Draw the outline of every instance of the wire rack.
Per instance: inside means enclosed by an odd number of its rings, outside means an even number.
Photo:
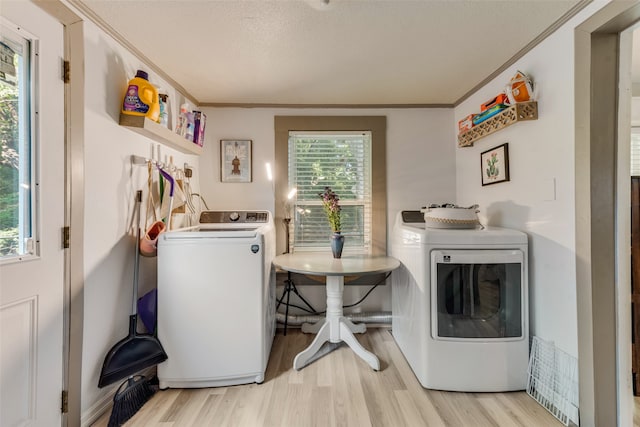
[[[579,426],[578,407],[578,378],[577,359],[557,348],[551,343],[534,336],[533,338],[528,370],[527,393],[565,425],[568,426],[570,421]]]

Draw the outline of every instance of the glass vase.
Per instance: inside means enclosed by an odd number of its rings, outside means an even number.
[[[331,236],[331,247],[333,258],[339,259],[341,257],[344,244],[344,236],[339,232],[334,232]]]

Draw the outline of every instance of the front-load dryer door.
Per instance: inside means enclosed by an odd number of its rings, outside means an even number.
[[[525,337],[527,305],[524,254],[523,250],[435,250],[431,252],[431,297],[432,338],[438,340],[519,340]]]

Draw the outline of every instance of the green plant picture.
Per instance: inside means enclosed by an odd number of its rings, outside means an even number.
[[[481,162],[482,184],[483,186],[502,182],[509,181],[509,170],[508,147],[508,142],[481,153]]]

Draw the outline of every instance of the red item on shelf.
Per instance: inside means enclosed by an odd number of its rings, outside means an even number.
[[[483,112],[488,109],[496,105],[501,104],[508,104],[509,102],[506,93],[502,93],[482,104],[481,107],[480,111]]]
[[[463,132],[469,130],[474,126],[473,122],[473,118],[477,115],[475,114],[471,114],[458,122],[459,132]]]

